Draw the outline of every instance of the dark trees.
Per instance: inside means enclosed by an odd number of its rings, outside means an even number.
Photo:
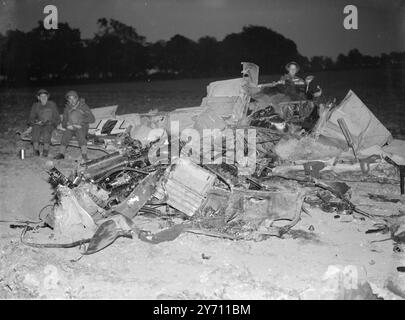
[[[24,32],[17,30],[8,31],[5,35],[0,35],[0,80],[13,84],[22,84],[32,81],[55,81],[62,82],[85,79],[93,81],[104,80],[132,80],[151,76],[180,77],[190,77],[237,76],[240,72],[240,62],[249,61],[260,65],[260,74],[283,73],[285,64],[293,59],[300,64],[304,72],[337,69],[348,69],[398,65],[405,65],[405,54],[396,52],[375,57],[364,55],[357,49],[350,50],[347,55],[341,53],[335,61],[326,56],[315,56],[310,59],[301,55],[293,41],[266,27],[250,25],[243,28],[241,32],[229,34],[221,41],[209,36],[202,37],[196,41],[178,34],[167,41],[147,42],[145,37],[139,34],[135,28],[113,19],[102,18],[97,20],[98,30],[92,38],[83,40],[79,29],[72,28],[66,23],[60,23],[57,30],[44,30],[42,23],[30,31]]]

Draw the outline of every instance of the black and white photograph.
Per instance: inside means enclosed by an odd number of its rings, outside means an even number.
[[[0,300],[152,300],[146,311],[150,318],[214,316],[256,316],[254,300],[405,300],[405,0],[0,0]]]

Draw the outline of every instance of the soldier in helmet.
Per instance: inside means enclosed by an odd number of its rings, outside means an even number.
[[[304,80],[296,75],[300,71],[300,66],[295,62],[293,61],[288,63],[285,67],[287,74],[283,75],[277,83],[278,84],[284,84],[284,93],[288,96],[293,100],[311,100],[318,97],[322,94],[322,91],[318,84],[316,87],[313,82],[314,76],[307,76]]]
[[[40,89],[37,93],[38,102],[35,102],[32,106],[29,118],[29,121],[32,126],[32,140],[34,152],[34,155],[39,156],[40,154],[39,147],[41,136],[43,141],[43,151],[42,155],[46,157],[48,156],[52,133],[57,126],[60,122],[60,116],[56,105],[53,101],[49,100],[50,95],[48,91],[44,89]]]
[[[277,108],[278,104],[291,101],[312,100],[319,97],[322,93],[321,87],[314,82],[314,76],[308,76],[304,79],[296,75],[300,71],[300,67],[297,62],[291,61],[285,67],[287,73],[280,78],[280,80],[266,84],[262,84],[255,87],[244,86],[244,88],[249,95],[260,102],[260,104],[275,106]]]
[[[55,156],[55,159],[64,159],[64,155],[67,147],[72,137],[76,135],[81,151],[83,161],[88,161],[87,152],[87,136],[89,125],[95,121],[95,117],[86,103],[84,99],[79,97],[76,91],[69,91],[66,95],[67,102],[65,106],[63,117],[62,126],[66,129],[62,136],[60,153]]]

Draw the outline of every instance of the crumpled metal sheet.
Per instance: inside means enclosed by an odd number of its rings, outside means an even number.
[[[161,168],[150,174],[140,182],[126,199],[125,201],[124,201],[113,209],[131,219],[135,217],[139,211],[153,195],[155,192],[157,183],[165,171]]]

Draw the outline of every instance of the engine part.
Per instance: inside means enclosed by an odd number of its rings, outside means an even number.
[[[84,164],[84,170],[82,170],[82,174],[88,179],[95,180],[105,175],[107,172],[119,167],[123,167],[127,165],[129,160],[126,153],[122,153],[117,151],[113,153],[91,161]]]
[[[50,176],[49,180],[51,184],[55,187],[59,185],[67,186],[68,187],[72,189],[75,186],[74,183],[70,180],[56,168],[54,167],[47,171]]]
[[[145,178],[136,186],[128,197],[116,207],[113,209],[116,211],[131,219],[135,217],[139,211],[153,195],[155,192],[157,184],[164,172],[163,168],[160,168],[154,172],[150,174]]]

